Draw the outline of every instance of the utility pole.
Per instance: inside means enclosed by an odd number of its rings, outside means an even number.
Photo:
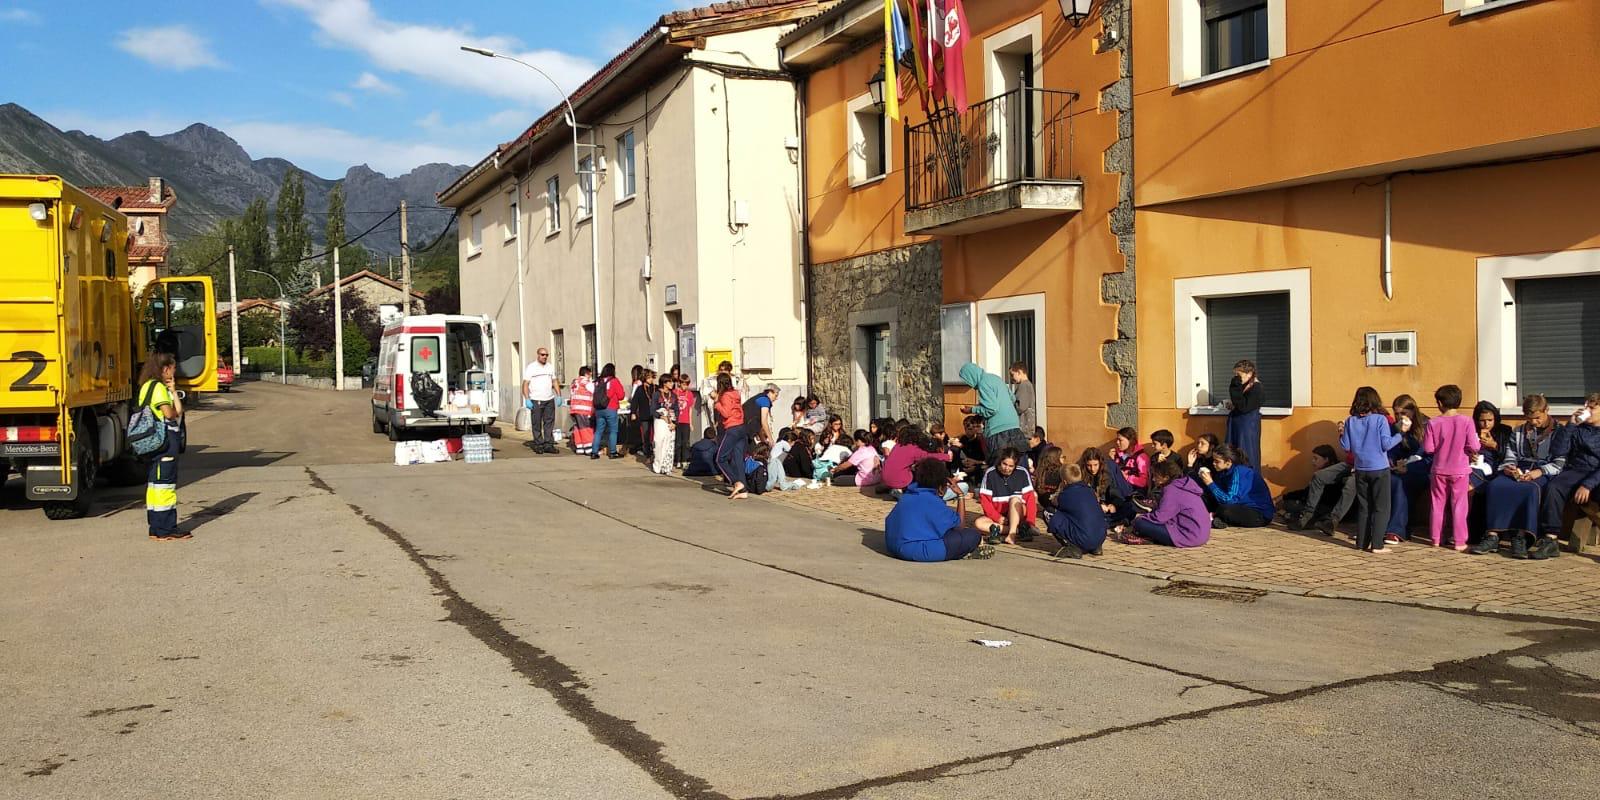
[[[403,308],[403,315],[410,315],[412,311],[412,294],[411,257],[408,242],[407,204],[403,199],[399,207],[402,272]]]
[[[230,316],[232,364],[236,371],[242,369],[242,353],[240,347],[239,303],[236,285],[235,256],[234,246],[230,244],[227,251],[228,258],[230,299],[232,304]]]
[[[335,390],[343,391],[344,373],[344,361],[342,325],[342,292],[339,284],[340,270],[338,249],[336,246],[333,250],[333,276],[332,289],[334,297],[333,307],[334,311],[335,367]]]

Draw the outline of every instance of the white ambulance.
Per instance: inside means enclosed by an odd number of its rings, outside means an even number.
[[[400,317],[387,324],[380,343],[372,397],[372,423],[374,433],[386,433],[390,440],[398,441],[407,429],[438,428],[482,432],[499,417],[494,323],[489,317],[433,314]]]

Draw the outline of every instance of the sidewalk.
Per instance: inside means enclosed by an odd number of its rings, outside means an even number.
[[[1342,532],[1330,538],[1314,532],[1298,533],[1276,528],[1215,530],[1207,546],[1183,550],[1159,546],[1130,546],[1107,541],[1102,555],[1063,563],[1122,571],[1162,580],[1238,585],[1284,593],[1348,598],[1498,613],[1513,613],[1600,621],[1600,558],[1563,552],[1561,558],[1545,561],[1520,561],[1501,556],[1473,556],[1414,542],[1399,544],[1393,554],[1376,556],[1358,552]],[[762,496],[780,504],[813,509],[853,522],[880,528],[892,504],[886,499],[865,496],[852,488],[836,488],[769,493]],[[1028,548],[1000,547],[1002,552],[1049,560],[1055,542],[1043,533]]]

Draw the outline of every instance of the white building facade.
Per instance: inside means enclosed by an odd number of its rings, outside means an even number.
[[[558,107],[440,193],[441,202],[459,210],[461,311],[497,319],[505,408],[519,403],[520,369],[540,347],[547,347],[564,383],[576,377],[580,367],[614,363],[623,380],[634,363],[665,372],[675,365],[696,376],[708,375],[724,357],[752,384],[778,383],[790,397],[805,385],[807,351],[800,229],[799,132],[795,84],[780,68],[776,40],[795,23],[828,7],[818,0],[753,0],[670,14],[573,94],[579,146]]]

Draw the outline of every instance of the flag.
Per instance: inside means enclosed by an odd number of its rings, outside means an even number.
[[[961,0],[943,0],[941,25],[940,24],[944,87],[951,104],[959,114],[968,111],[968,102],[964,66],[964,52],[970,38]]]
[[[893,27],[894,58],[899,74],[897,89],[898,99],[903,103],[911,93],[922,86],[922,78],[917,61],[915,39],[908,24],[906,15],[903,11],[899,0],[890,0],[893,4]],[[926,98],[922,102],[926,110]]]
[[[884,89],[885,117],[889,119],[899,119],[898,96],[898,84],[895,53],[896,41],[894,19],[894,10],[895,0],[884,0],[884,9],[883,13],[885,42],[884,51]]]

